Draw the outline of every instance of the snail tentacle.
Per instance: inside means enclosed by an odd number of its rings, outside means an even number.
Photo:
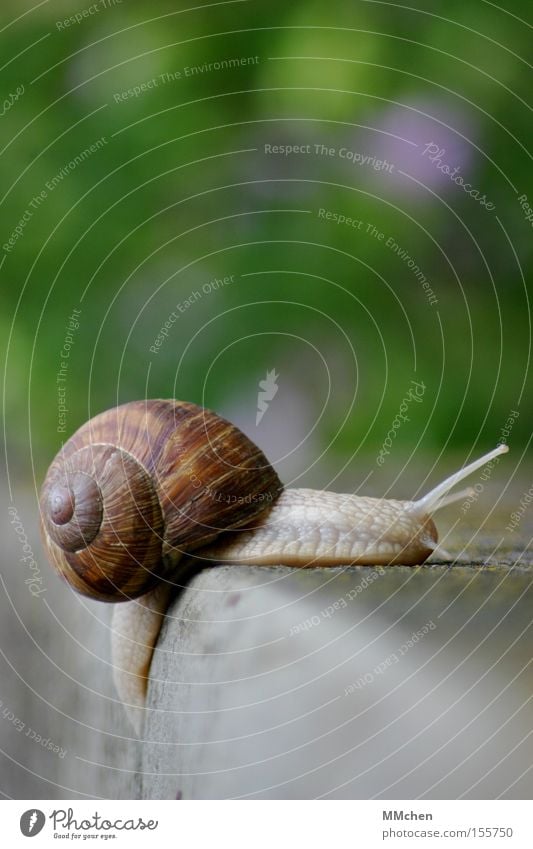
[[[444,498],[452,488],[475,471],[502,454],[507,453],[509,449],[506,444],[500,443],[497,447],[453,474],[443,481],[423,497],[411,503],[411,511],[423,514],[431,514],[446,504],[453,503],[448,499]]]

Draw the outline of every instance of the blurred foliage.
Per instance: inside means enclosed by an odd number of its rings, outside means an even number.
[[[511,13],[480,0],[442,0],[417,9],[384,2],[228,2],[195,8],[175,2],[112,2],[65,28],[57,22],[91,6],[53,0],[36,6],[4,0],[1,13],[2,90],[6,99],[22,85],[25,93],[1,117],[2,245],[6,243],[35,196],[78,155],[102,137],[106,141],[67,174],[36,209],[10,252],[2,250],[0,330],[6,356],[4,403],[10,449],[25,465],[29,442],[41,467],[66,437],[58,433],[57,376],[69,314],[82,310],[68,364],[68,433],[97,410],[135,397],[175,395],[220,409],[245,397],[254,408],[258,381],[272,366],[285,371],[311,404],[321,443],[344,457],[358,446],[376,453],[413,377],[427,385],[423,406],[412,411],[412,425],[398,432],[398,452],[419,442],[430,451],[450,439],[458,446],[496,443],[511,409],[521,409],[512,440],[525,443],[532,431],[526,413],[530,316],[525,284],[532,268],[531,229],[516,197],[526,193],[532,202],[528,57],[531,41],[528,0],[514,0]],[[496,205],[490,213],[427,160],[421,151],[432,141],[446,150],[445,159]],[[149,349],[172,310],[208,281],[233,274],[236,282],[203,295],[178,318],[156,355]],[[385,242],[390,235],[426,275],[439,304],[431,305],[413,271]],[[338,155],[341,147],[394,163],[394,174],[355,164]],[[185,76],[184,68],[257,55],[259,61]],[[319,218],[320,207],[364,222],[361,230]],[[265,154],[265,144],[311,145],[309,154]],[[123,100],[118,95],[154,78],[159,84]],[[314,144],[336,149],[333,156],[315,154]],[[370,223],[386,236],[381,241],[365,230]]]

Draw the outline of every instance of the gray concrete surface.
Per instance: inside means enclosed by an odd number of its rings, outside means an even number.
[[[173,603],[153,663],[147,715],[141,742],[130,729],[112,687],[109,646],[110,607],[76,596],[57,580],[45,562],[39,540],[34,493],[18,485],[13,499],[35,554],[46,592],[34,599],[25,582],[28,574],[8,512],[10,502],[4,488],[0,507],[3,524],[0,603],[0,793],[11,798],[163,798],[436,797],[532,797],[531,674],[531,598],[533,509],[525,513],[516,532],[505,533],[505,525],[528,481],[521,480],[493,512],[500,488],[487,485],[480,503],[465,515],[452,507],[438,519],[448,548],[456,554],[465,545],[470,566],[387,569],[365,588],[372,569],[309,570],[221,567],[204,570]],[[42,745],[47,740],[65,752],[63,757]],[[408,645],[413,632],[426,630],[422,637]]]
[[[69,590],[52,572],[44,558],[38,532],[35,500],[30,490],[18,486],[12,504],[4,487],[0,491],[0,513],[3,527],[0,580],[0,791],[3,797],[25,799],[128,798],[133,794],[131,777],[140,757],[140,746],[125,724],[121,705],[117,703],[111,676],[109,641],[110,606],[85,599]],[[40,572],[42,593],[34,598],[26,581],[37,573],[19,559],[23,553],[8,510],[12,506],[17,510]],[[47,748],[47,742],[58,749]]]
[[[379,572],[366,568],[309,570],[221,567],[204,571],[171,609],[153,662],[142,762],[141,792],[144,798],[457,798],[530,798],[533,787],[533,739],[531,735],[531,616],[533,593],[529,568],[434,567],[415,569],[400,567]]]

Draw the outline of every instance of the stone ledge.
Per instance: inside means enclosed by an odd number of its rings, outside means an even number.
[[[526,702],[532,689],[526,667],[532,654],[527,632],[533,598],[530,568],[446,566],[298,570],[280,567],[216,567],[203,570],[172,604],[152,664],[140,778],[142,798],[415,798],[424,795],[428,798],[531,798],[532,791],[531,764],[533,753]]]

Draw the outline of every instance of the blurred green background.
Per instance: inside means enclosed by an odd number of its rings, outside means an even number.
[[[517,0],[506,11],[489,2],[449,0],[412,7],[374,1],[229,2],[198,5],[164,2],[30,3],[4,0],[1,13],[3,115],[1,119],[2,228],[0,329],[5,360],[3,399],[9,463],[18,474],[40,477],[63,440],[89,416],[116,403],[143,397],[173,396],[205,404],[234,419],[267,450],[286,477],[316,483],[324,471],[359,482],[348,462],[357,452],[371,468],[413,379],[425,385],[422,403],[410,401],[408,417],[394,435],[391,464],[412,455],[435,457],[447,445],[462,454],[495,445],[512,410],[518,411],[508,442],[525,446],[532,432],[527,413],[530,317],[526,285],[532,266],[531,224],[520,196],[533,206],[530,97],[531,3]],[[255,425],[259,383],[272,368],[278,375],[278,391],[260,425]],[[72,310],[80,310],[60,382],[62,353]],[[454,169],[479,194],[471,196],[451,178]],[[157,346],[154,341],[173,312],[177,317]],[[320,209],[361,223],[346,225]]]

